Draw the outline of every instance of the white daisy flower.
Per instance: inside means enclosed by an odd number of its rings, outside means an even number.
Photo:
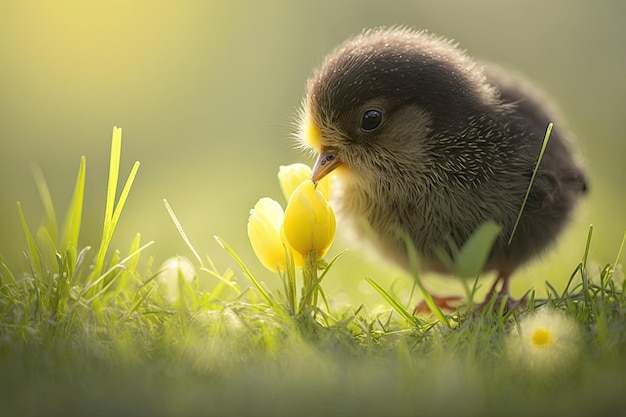
[[[578,355],[581,341],[578,325],[574,320],[560,311],[549,308],[543,308],[523,318],[518,327],[513,330],[508,341],[508,352],[513,360],[521,367],[541,372],[551,372],[562,369],[573,362]]]

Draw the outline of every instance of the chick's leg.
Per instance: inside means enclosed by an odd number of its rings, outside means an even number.
[[[456,311],[463,297],[457,296],[442,296],[444,297],[436,296],[431,294],[432,299],[438,307],[443,310],[453,312],[451,311]],[[432,313],[431,310],[423,299],[414,309],[414,314],[420,313],[425,314]]]
[[[509,285],[511,273],[507,271],[500,271],[492,286],[488,292],[484,301],[478,306],[478,310],[482,310],[489,305],[495,296],[495,301],[493,304],[493,309],[499,309],[502,302],[505,302],[505,311],[510,311],[526,303],[526,294],[521,299],[517,300],[511,297],[509,291]],[[497,290],[499,284],[501,284],[500,291]]]
[[[495,296],[492,307],[494,310],[498,310],[503,302],[505,302],[504,311],[510,311],[526,304],[526,295],[518,300],[511,297],[509,292],[510,286],[510,282],[511,272],[500,271],[494,282],[488,292],[484,301],[477,306],[477,310],[481,311],[488,307]],[[436,305],[444,311],[456,311],[462,301],[462,297],[456,296],[441,296],[431,295]],[[424,300],[415,307],[414,314],[427,314],[432,312]]]

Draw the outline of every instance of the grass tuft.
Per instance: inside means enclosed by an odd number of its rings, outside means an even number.
[[[114,129],[104,221],[100,240],[81,247],[82,207],[86,183],[86,158],[82,158],[60,239],[54,205],[42,175],[35,176],[44,207],[43,225],[34,234],[18,202],[18,215],[25,237],[25,268],[13,271],[0,259],[0,376],[0,415],[126,415],[139,413],[149,415],[416,415],[559,415],[620,414],[623,409],[623,376],[626,371],[626,283],[619,263],[626,235],[612,262],[597,264],[588,257],[594,240],[591,226],[579,261],[564,289],[546,283],[548,296],[540,299],[530,290],[526,308],[505,312],[503,303],[477,312],[460,310],[448,315],[434,307],[432,316],[415,315],[408,301],[367,278],[386,303],[382,306],[337,304],[334,294],[320,291],[320,304],[305,302],[312,295],[295,293],[295,276],[283,275],[285,294],[271,290],[253,275],[242,259],[221,237],[216,240],[230,253],[241,276],[230,267],[220,271],[209,257],[200,257],[168,202],[164,203],[192,257],[174,256],[161,262],[145,254],[153,242],[144,243],[138,233],[123,251],[109,247],[139,166],[136,162],[116,202],[121,154],[121,130]],[[471,279],[498,231],[487,225],[456,255],[455,271]],[[341,279],[329,268],[341,258],[342,252],[324,267],[313,288],[320,289],[322,280]],[[415,284],[427,300],[428,293],[415,273]],[[470,306],[477,285],[467,291]]]

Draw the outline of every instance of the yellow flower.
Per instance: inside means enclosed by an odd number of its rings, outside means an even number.
[[[282,191],[286,201],[289,201],[292,192],[302,183],[311,178],[312,171],[310,167],[301,163],[295,163],[293,164],[279,167],[278,178],[280,185]]]
[[[278,176],[280,186],[286,201],[289,201],[292,193],[302,183],[311,179],[312,171],[310,167],[301,163],[296,163],[286,166],[280,166]],[[332,173],[318,182],[316,189],[322,192],[327,200],[330,199]]]
[[[286,267],[286,258],[285,247],[289,247],[283,236],[282,229],[284,217],[284,212],[279,203],[272,199],[268,198],[261,198],[250,212],[247,229],[249,238],[254,251],[257,257],[265,267],[274,272],[279,270],[284,271]],[[297,265],[303,265],[303,260],[298,254],[294,253],[294,260]]]
[[[575,321],[561,312],[550,308],[544,308],[524,318],[512,334],[509,340],[509,350],[517,363],[524,363],[531,369],[542,372],[549,372],[560,369],[574,361],[579,353],[580,335]]]
[[[334,238],[336,227],[334,212],[327,202],[322,192],[316,189],[310,180],[302,183],[292,192],[285,212],[284,225],[284,231],[288,242],[296,251],[306,257],[311,255],[318,258],[322,258],[330,247]]]

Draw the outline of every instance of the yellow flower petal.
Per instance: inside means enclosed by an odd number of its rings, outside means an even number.
[[[310,167],[301,163],[295,163],[287,166],[280,166],[278,176],[280,186],[286,201],[289,201],[291,195],[296,188],[302,183],[311,179],[312,171]],[[327,201],[330,199],[331,191],[331,182],[333,177],[333,173],[330,173],[317,183],[316,189],[322,192]]]
[[[331,186],[333,179],[335,175],[335,171],[333,171],[326,175],[326,176],[317,182],[316,189],[318,190],[322,193],[327,201],[330,200],[331,196]]]
[[[294,249],[305,257],[312,254],[319,258],[323,257],[332,243],[336,228],[334,212],[327,202],[323,194],[314,187],[312,181],[306,181],[298,186],[291,196],[285,212],[284,231],[288,242]]]
[[[312,174],[311,168],[304,164],[300,163],[295,163],[287,166],[280,166],[278,176],[280,186],[286,201],[289,201],[292,192],[302,183],[310,179]]]
[[[255,206],[250,212],[248,223],[248,236],[254,251],[257,257],[265,267],[274,272],[279,270],[284,271],[286,268],[286,262],[285,246],[292,252],[295,266],[304,266],[304,258],[289,245],[284,235],[283,228],[284,213],[282,207],[275,200],[268,198],[262,198],[257,202]]]
[[[268,198],[261,198],[250,212],[247,229],[249,238],[254,251],[256,255],[263,265],[271,271],[284,270],[286,262],[285,257],[285,250],[281,234],[281,229],[284,217],[284,213],[282,207],[275,200]]]

